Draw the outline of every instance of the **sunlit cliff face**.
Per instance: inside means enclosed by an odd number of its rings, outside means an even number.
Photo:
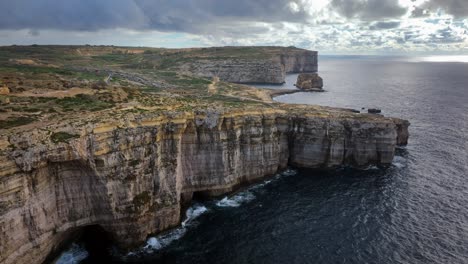
[[[319,50],[325,54],[468,54],[468,1],[464,0],[261,0],[218,1],[210,0],[195,1],[191,0],[164,1],[137,0],[129,1],[119,0],[115,1],[107,0],[96,2],[79,1],[39,0],[34,2],[23,0],[0,2],[0,9],[9,15],[0,17],[0,45],[19,44],[100,44],[177,47],[231,45],[292,45],[303,48]]]

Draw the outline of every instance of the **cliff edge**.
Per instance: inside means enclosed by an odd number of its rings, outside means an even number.
[[[269,47],[257,47],[251,51],[241,47],[226,47],[224,48],[216,48],[212,57],[204,57],[193,61],[185,62],[180,65],[180,70],[200,77],[211,78],[215,76],[219,77],[222,81],[237,83],[260,83],[281,84],[285,82],[286,73],[316,72],[318,68],[317,63],[317,52],[295,48]]]
[[[194,193],[206,195],[219,195],[233,191],[238,185],[252,182],[275,173],[289,165],[312,168],[326,168],[347,165],[360,167],[375,164],[391,164],[397,144],[406,144],[408,123],[402,120],[367,116],[361,119],[348,112],[304,109],[307,111],[264,110],[245,112],[229,112],[207,111],[194,114],[129,116],[108,122],[49,127],[64,134],[75,135],[67,140],[53,142],[53,134],[47,131],[35,129],[1,139],[0,202],[0,263],[37,263],[86,226],[99,224],[121,248],[131,248],[142,244],[148,236],[178,225],[181,220],[181,207],[190,201]]]
[[[40,263],[87,228],[98,227],[123,250],[141,245],[149,235],[166,230],[181,223],[181,209],[191,202],[193,195],[213,196],[231,192],[241,185],[251,183],[291,166],[311,168],[331,168],[341,166],[365,167],[371,165],[388,165],[393,161],[396,145],[406,145],[408,138],[409,121],[368,114],[357,114],[350,110],[315,106],[281,104],[272,101],[268,91],[228,82],[218,78],[205,79],[186,71],[194,63],[225,58],[229,64],[255,54],[270,62],[274,61],[282,73],[290,71],[309,71],[316,66],[315,53],[298,50],[298,55],[280,55],[289,48],[263,47],[192,49],[175,50],[142,48],[71,46],[19,46],[1,48],[0,86],[7,86],[9,91],[0,96],[0,204],[0,264]],[[244,76],[244,69],[237,68],[233,76]],[[265,70],[266,76],[275,75],[275,71]],[[247,75],[258,67],[246,69]],[[251,76],[263,76],[262,72]]]

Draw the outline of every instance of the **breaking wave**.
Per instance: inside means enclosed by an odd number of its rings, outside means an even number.
[[[73,243],[68,250],[67,250],[61,254],[55,262],[55,264],[78,264],[89,256],[89,254],[86,249],[82,246],[75,243]]]
[[[247,189],[246,191],[240,192],[232,196],[227,196],[217,202],[216,201],[216,206],[221,207],[238,207],[245,203],[252,201],[256,198],[252,191],[256,190],[265,186],[278,179],[283,176],[292,176],[297,174],[297,170],[292,169],[288,169],[274,176],[275,177],[253,186]]]
[[[403,158],[405,157],[399,156],[395,156],[393,161],[392,164],[394,166],[398,168],[402,168],[406,167],[407,159]]]
[[[253,201],[251,200],[255,199],[255,195],[252,192],[248,191],[244,191],[244,192],[239,193],[231,197],[225,197],[221,200],[216,203],[217,206],[222,207],[238,207],[244,203],[246,202]]]
[[[143,248],[143,252],[149,253],[156,251],[154,250],[159,250],[169,245],[173,242],[179,239],[184,236],[188,229],[198,223],[194,220],[209,210],[206,207],[200,204],[195,204],[189,208],[186,212],[186,219],[182,222],[181,227],[175,229],[169,232],[155,237],[150,237],[147,241],[147,245]],[[134,255],[142,252],[132,252],[128,255]]]

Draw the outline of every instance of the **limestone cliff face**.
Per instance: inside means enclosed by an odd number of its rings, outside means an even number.
[[[200,60],[195,63],[184,64],[181,71],[201,77],[210,78],[215,76],[219,77],[222,81],[237,83],[284,83],[286,73],[282,64],[278,60],[264,59],[249,60],[241,59],[228,59],[224,60]]]
[[[257,112],[237,112],[227,113],[211,111],[195,114],[181,114],[169,116],[137,116],[107,123],[90,123],[77,127],[61,126],[51,127],[52,131],[62,131],[79,134],[79,138],[72,139],[68,142],[51,143],[49,131],[37,129],[0,139],[0,263],[39,263],[62,242],[87,225],[101,225],[119,245],[125,248],[141,245],[149,234],[159,232],[179,224],[181,220],[181,207],[197,192],[208,195],[216,195],[229,192],[240,184],[248,183],[273,174],[289,165],[314,168],[343,165],[362,166],[373,164],[390,164],[393,158],[396,144],[406,144],[408,123],[397,119],[378,117],[373,118],[335,117],[287,113],[281,110],[266,110]]]
[[[259,58],[245,59],[219,59],[201,60],[191,63],[187,63],[181,66],[181,71],[201,77],[211,78],[217,76],[224,81],[238,83],[263,83],[280,84],[285,82],[286,73],[317,72],[317,51],[297,50],[286,51],[281,54],[272,55],[268,58],[264,59]]]
[[[284,66],[286,73],[293,73],[314,72],[318,72],[318,54],[316,51],[300,50],[293,52],[284,54],[280,56],[281,64]]]

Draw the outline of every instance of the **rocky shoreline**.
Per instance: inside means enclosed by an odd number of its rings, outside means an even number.
[[[34,76],[9,83],[15,93],[6,98],[14,105],[3,111],[16,118],[4,119],[0,130],[0,264],[40,263],[52,256],[78,234],[91,230],[100,234],[94,240],[106,238],[125,250],[141,246],[149,236],[177,226],[182,219],[181,211],[196,197],[210,197],[229,193],[244,185],[251,184],[288,167],[331,169],[342,166],[362,168],[371,165],[391,165],[397,146],[407,145],[409,121],[372,114],[358,114],[348,109],[314,106],[281,104],[270,101],[268,97],[302,90],[279,90],[266,93],[250,87],[227,83],[222,74],[217,82],[194,78],[178,72],[186,64],[173,66],[177,71],[169,71],[164,64],[159,72],[153,72],[159,61],[154,62],[155,52],[160,58],[188,56],[191,64],[206,60],[192,58],[214,53],[212,49],[198,49],[185,51],[142,51],[141,60],[151,66],[147,69],[139,70],[138,74],[123,74],[120,68],[112,70],[121,80],[112,80],[105,74],[108,86],[88,94],[56,99],[49,97],[26,97],[17,93],[22,89],[29,89],[23,82],[35,81]],[[317,68],[316,59],[308,60],[317,52],[297,51],[299,57],[278,56],[278,48],[254,48],[272,55],[271,59],[283,67],[280,74],[291,71],[302,71],[307,67]],[[120,48],[87,48],[89,52],[109,52],[123,61],[135,58],[122,52]],[[67,72],[56,81],[59,91],[68,91],[61,83],[77,72]],[[95,81],[99,76],[80,71],[79,76]],[[30,68],[13,68],[27,71],[21,75],[9,75],[7,80],[24,77]],[[54,75],[39,75],[51,83],[61,72]],[[80,50],[77,61],[88,59],[91,65],[95,58],[83,56]],[[262,74],[240,75],[251,81]],[[214,49],[231,55],[232,48]],[[26,102],[34,102],[36,108],[29,110]],[[75,47],[67,47],[62,50],[75,52]],[[31,68],[36,71],[51,71],[51,69]],[[12,108],[25,110],[14,112]]]

